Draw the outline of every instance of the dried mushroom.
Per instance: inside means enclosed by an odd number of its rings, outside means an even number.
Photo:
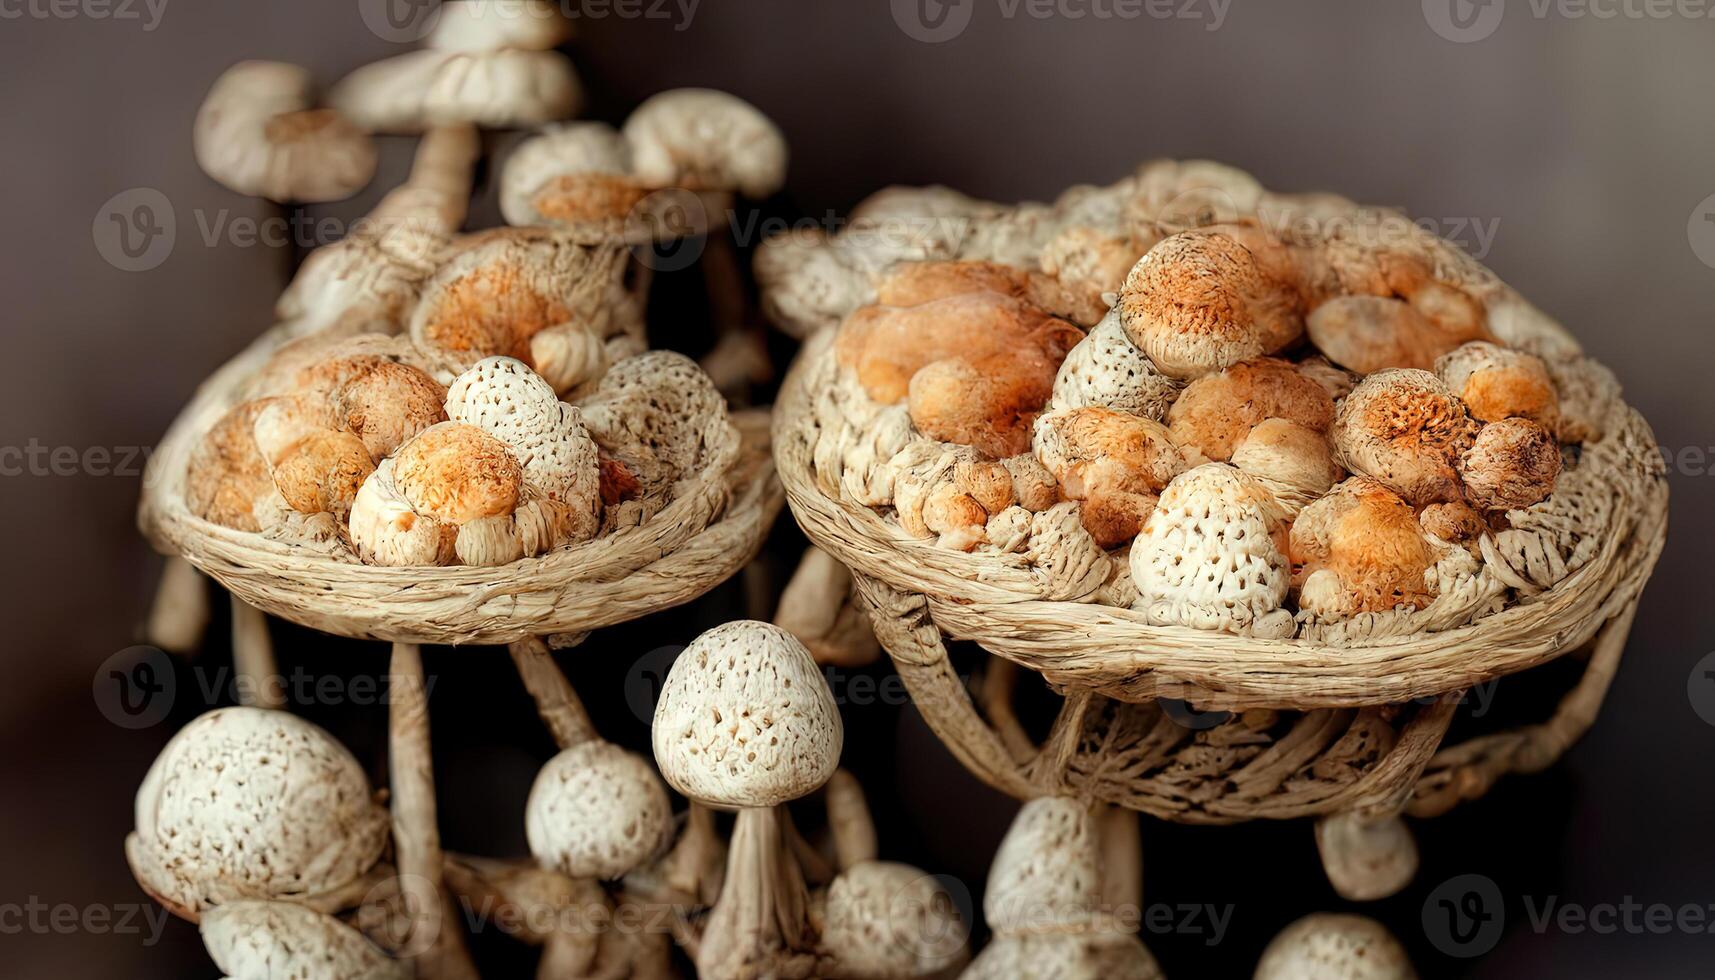
[[[1313,914],[1290,925],[1272,940],[1259,961],[1253,980],[1416,980],[1417,975],[1399,942],[1380,924],[1370,919],[1353,915]]]
[[[390,958],[360,932],[329,915],[288,902],[238,901],[212,908],[200,920],[201,937],[214,963],[232,980],[274,980],[278,978],[315,978],[319,980],[403,980],[413,974],[408,965]]]
[[[220,183],[237,192],[281,202],[323,202],[347,198],[368,184],[376,171],[377,155],[372,139],[337,110],[313,108],[309,71],[297,66],[276,62],[244,61],[227,70],[214,84],[197,116],[193,132],[196,158],[203,170]]]

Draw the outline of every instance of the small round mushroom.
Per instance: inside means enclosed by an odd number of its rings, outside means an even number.
[[[1294,922],[1272,940],[1259,961],[1253,980],[1416,980],[1417,976],[1402,946],[1383,926],[1373,920],[1361,916],[1318,913]]]
[[[1255,478],[1271,491],[1279,502],[1287,520],[1295,520],[1303,508],[1326,493],[1342,476],[1343,470],[1333,461],[1331,448],[1324,433],[1283,418],[1269,418],[1256,425],[1236,445],[1231,456],[1232,465]]]
[[[178,732],[155,760],[137,793],[135,809],[136,830],[126,839],[126,856],[140,885],[176,915],[194,920],[210,906],[245,899],[308,901],[356,882],[377,863],[389,838],[389,815],[375,801],[361,765],[323,729],[285,712],[235,706],[206,713]]]
[[[395,483],[414,511],[430,519],[457,525],[481,518],[505,514],[517,506],[523,483],[522,467],[505,444],[477,426],[451,421],[434,425],[403,446],[395,458]]]
[[[526,807],[526,835],[533,855],[540,864],[576,878],[616,879],[645,863],[664,848],[671,832],[671,808],[660,779],[644,759],[613,744],[594,738],[567,746],[540,770],[532,787]]]
[[[680,654],[661,689],[651,733],[656,760],[667,782],[692,800],[739,810],[730,845],[725,883],[706,925],[696,958],[699,975],[716,979],[758,975],[805,976],[817,971],[820,958],[808,918],[807,897],[802,874],[786,843],[782,805],[827,783],[837,765],[844,732],[832,695],[808,651],[786,631],[761,622],[743,621],[722,625],[699,636]]]
[[[575,116],[582,102],[582,87],[568,59],[556,51],[509,48],[498,50],[420,50],[372,63],[347,75],[330,92],[328,101],[361,127],[373,132],[410,133],[441,125],[467,124],[499,129],[538,125]]]
[[[1050,412],[1036,419],[1032,444],[1039,461],[1056,477],[1066,498],[1084,502],[1080,519],[1101,547],[1113,547],[1134,539],[1155,507],[1157,496],[1184,467],[1184,460],[1163,426],[1148,419],[1103,408],[1092,407]]]
[[[1193,447],[1209,460],[1227,461],[1251,428],[1269,418],[1284,419],[1316,432],[1326,432],[1334,419],[1334,404],[1323,385],[1298,371],[1292,363],[1274,358],[1261,358],[1232,365],[1217,373],[1205,375],[1189,383],[1167,413],[1169,432],[1175,442],[1183,447]]]
[[[1414,369],[1387,369],[1368,376],[1340,403],[1330,434],[1337,458],[1350,472],[1369,477],[1388,486],[1414,506],[1461,498],[1457,462],[1475,439],[1478,427],[1452,392],[1430,372]]]
[[[1053,410],[1100,406],[1158,421],[1165,421],[1170,406],[1180,394],[1182,384],[1162,373],[1131,343],[1116,312],[1111,312],[1067,354],[1057,373],[1049,408]]]
[[[1417,847],[1409,829],[1398,815],[1373,820],[1352,812],[1324,816],[1316,822],[1315,836],[1325,872],[1337,893],[1351,901],[1375,901],[1399,893],[1416,874],[1419,860]]]
[[[1290,529],[1290,549],[1301,610],[1325,619],[1342,618],[1361,612],[1382,612],[1402,606],[1421,608],[1432,598],[1424,576],[1436,559],[1410,506],[1390,489],[1375,480],[1353,476],[1302,511]]]
[[[1488,423],[1479,431],[1473,444],[1460,458],[1459,470],[1469,501],[1481,509],[1500,511],[1522,509],[1547,498],[1552,492],[1562,464],[1559,446],[1553,434],[1537,421],[1521,418],[1510,418]]]
[[[199,164],[208,175],[235,192],[282,202],[323,202],[347,198],[369,184],[377,167],[377,152],[370,137],[337,111],[312,108],[310,73],[297,66],[277,62],[243,61],[227,70],[214,84],[200,109],[193,129],[195,153]]]
[[[1367,374],[1388,368],[1430,369],[1448,347],[1447,341],[1421,313],[1405,300],[1393,297],[1360,295],[1336,297],[1318,306],[1307,317],[1307,331],[1312,342],[1332,361],[1354,372]]]
[[[1064,230],[1046,244],[1039,258],[1044,273],[1055,278],[1079,300],[1074,321],[1083,324],[1099,322],[1111,304],[1103,298],[1118,294],[1132,268],[1147,249],[1138,247],[1131,239],[1108,234],[1098,228],[1075,226]]]
[[[201,919],[200,934],[213,962],[233,980],[267,980],[271,978],[316,978],[320,980],[404,980],[413,974],[405,964],[390,958],[358,931],[327,914],[284,901],[239,901],[209,909]]]
[[[1437,375],[1464,404],[1472,417],[1484,422],[1496,422],[1509,417],[1529,418],[1552,430],[1558,425],[1558,396],[1546,364],[1540,358],[1528,353],[1480,341],[1465,344],[1439,358],[1434,366]]]
[[[623,234],[627,220],[651,190],[631,173],[630,147],[619,131],[604,123],[585,122],[549,126],[519,145],[506,160],[501,179],[501,209],[508,223],[519,226],[549,224],[617,236]]]
[[[266,401],[254,400],[236,406],[216,421],[194,449],[187,467],[186,502],[192,513],[205,520],[241,531],[257,531],[261,529],[257,508],[274,489],[274,483],[254,436],[255,419],[267,406]]]
[[[449,0],[440,4],[434,14],[436,19],[424,43],[431,49],[464,52],[489,52],[510,49],[546,51],[569,39],[571,24],[555,4],[544,0]]]
[[[1291,612],[1282,608],[1289,586],[1286,529],[1275,497],[1256,479],[1223,463],[1207,463],[1182,473],[1165,488],[1155,511],[1130,551],[1131,572],[1139,597],[1136,603],[1154,625],[1176,625],[1272,638],[1288,637],[1296,630]]]
[[[755,200],[768,197],[784,185],[787,162],[787,144],[779,129],[757,108],[729,93],[706,89],[689,88],[666,91],[651,97],[631,113],[622,129],[632,151],[636,176],[656,188],[676,187],[696,191],[735,191]]]
[[[1228,234],[1197,232],[1175,235],[1158,243],[1133,267],[1121,290],[1118,307],[1128,337],[1168,376],[1185,379],[1198,377],[1237,363],[1283,349],[1303,333],[1295,293],[1266,273],[1250,250]]]

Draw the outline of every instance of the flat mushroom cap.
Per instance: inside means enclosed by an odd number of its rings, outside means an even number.
[[[652,741],[656,761],[669,784],[689,798],[712,805],[745,808],[769,807],[803,796],[825,783],[836,769],[844,735],[840,717],[822,673],[805,647],[786,631],[766,623],[741,621],[721,625],[700,635],[679,655],[661,691],[653,722]]]
[[[1118,308],[1128,337],[1168,376],[1189,379],[1281,349],[1297,337],[1302,327],[1291,307],[1292,300],[1284,285],[1268,276],[1249,249],[1232,237],[1221,233],[1197,232],[1175,235],[1158,243],[1134,266],[1121,289]]]
[[[969,925],[961,921],[953,900],[937,878],[906,864],[869,860],[842,871],[829,886],[823,916],[822,943],[834,959],[841,975],[880,979],[934,977],[965,958]]]
[[[505,161],[501,182],[501,209],[508,223],[519,226],[546,224],[611,226],[619,231],[626,217],[650,191],[631,176],[630,147],[618,130],[602,122],[582,122],[549,126],[520,144]]]
[[[1226,461],[1251,428],[1269,418],[1286,419],[1318,432],[1327,431],[1334,419],[1334,403],[1323,384],[1297,370],[1292,363],[1274,358],[1260,358],[1234,364],[1217,373],[1205,375],[1189,383],[1168,411],[1169,430],[1175,442],[1185,447],[1194,447],[1211,460]]]
[[[434,15],[436,20],[424,42],[427,47],[440,50],[466,52],[487,52],[507,49],[550,50],[570,37],[570,22],[553,3],[542,0],[449,0],[440,4]]]
[[[1290,925],[1272,940],[1259,961],[1253,980],[1416,980],[1416,974],[1403,948],[1383,926],[1371,919],[1355,915],[1313,914]]]
[[[660,777],[643,757],[598,739],[561,751],[541,769],[529,793],[525,817],[526,836],[533,856],[543,866],[576,878],[616,879],[641,866],[661,850],[672,835],[672,809]]]
[[[574,116],[582,101],[581,84],[568,59],[556,52],[513,49],[490,51],[415,51],[366,65],[343,78],[328,95],[330,103],[363,128],[376,132],[410,133],[441,125],[467,124],[498,129],[538,125]]]
[[[1558,422],[1558,395],[1546,364],[1540,358],[1526,352],[1479,341],[1465,344],[1442,356],[1433,366],[1437,375],[1464,404],[1472,417],[1485,422],[1494,422],[1510,417],[1529,418],[1553,430]]]
[[[1300,610],[1326,617],[1339,617],[1367,611],[1376,613],[1404,605],[1422,608],[1431,598],[1424,574],[1437,560],[1411,507],[1383,484],[1361,476],[1344,481],[1301,512],[1291,527],[1290,554],[1300,585]]]
[[[322,202],[347,198],[368,184],[377,167],[377,151],[371,138],[338,111],[312,108],[310,75],[305,68],[277,62],[244,61],[227,70],[214,84],[200,109],[193,130],[195,155],[202,169],[228,189],[281,202]]]
[[[519,502],[524,479],[522,468],[506,444],[473,425],[449,421],[429,428],[401,448],[393,459],[395,484],[416,513],[455,525],[512,512]]]
[[[392,959],[357,930],[334,917],[300,905],[273,901],[240,901],[210,909],[200,919],[200,933],[213,962],[233,980],[258,980],[262,978],[337,980],[403,980],[413,974],[406,964]]]
[[[786,141],[778,128],[756,107],[728,93],[706,89],[687,88],[662,92],[646,100],[628,118],[623,127],[626,139],[631,143],[636,176],[652,186],[708,191],[736,191],[752,199],[764,199],[784,186],[788,154]]]
[[[1087,925],[1096,916],[1102,895],[1097,826],[1088,805],[1073,798],[1045,797],[1026,802],[1014,819],[991,864],[983,905],[984,917],[997,934]]]
[[[1330,434],[1337,459],[1352,473],[1367,476],[1388,486],[1414,506],[1459,499],[1461,494],[1456,466],[1461,455],[1472,446],[1478,428],[1461,403],[1435,375],[1416,369],[1387,369],[1368,376],[1340,403]]]
[[[1487,510],[1513,510],[1525,508],[1551,495],[1562,465],[1558,442],[1552,433],[1538,422],[1522,418],[1509,418],[1483,425],[1470,449],[1459,460],[1459,470],[1470,503]]]
[[[364,771],[352,754],[319,727],[286,712],[235,706],[203,714],[176,734],[153,763],[135,798],[135,832],[127,840],[127,856],[144,889],[181,914],[193,914],[212,905],[247,898],[299,898],[333,890],[357,880],[376,863],[389,839],[389,813],[375,804]]]

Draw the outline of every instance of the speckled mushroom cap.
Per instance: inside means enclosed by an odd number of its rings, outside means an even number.
[[[840,873],[828,887],[823,914],[821,940],[839,967],[840,975],[884,980],[935,976],[963,959],[970,925],[962,922],[952,898],[937,878],[907,864],[872,860],[860,862]]]
[[[992,941],[960,976],[961,980],[1011,980],[1022,977],[1052,977],[1064,980],[1106,980],[1123,977],[1129,980],[1161,980],[1163,975],[1155,958],[1136,936],[1116,931],[1066,934],[1033,934],[999,937]]]
[[[627,119],[623,132],[631,148],[635,175],[652,186],[714,191],[735,191],[753,199],[767,198],[784,184],[787,164],[787,143],[777,127],[757,108],[731,94],[707,89],[688,88],[661,92],[642,103]]]
[[[806,647],[783,629],[753,620],[721,625],[700,635],[679,655],[661,690],[653,722],[652,743],[656,761],[668,783],[686,796],[711,805],[740,808],[769,807],[803,796],[824,784],[836,769],[843,741],[843,727],[828,686]]]
[[[577,878],[615,879],[644,864],[670,841],[673,823],[671,807],[660,778],[645,759],[612,743],[596,740],[565,749],[548,762],[537,775],[526,804],[525,827],[531,853],[541,865]]]
[[[215,964],[234,980],[401,980],[412,975],[408,966],[390,958],[361,933],[332,916],[289,902],[238,901],[208,910],[199,922],[202,939]]]
[[[174,736],[153,764],[135,798],[135,832],[127,839],[127,855],[142,886],[174,910],[191,916],[211,905],[243,899],[291,899],[328,892],[354,881],[378,861],[389,835],[389,814],[374,802],[369,784],[355,758],[322,729],[289,713],[244,707],[218,709],[196,719]]]
[[[1096,917],[1101,899],[1101,880],[1097,828],[1088,803],[1066,797],[1046,797],[1025,802],[1003,839],[991,865],[983,907],[985,919],[997,933],[1036,931],[1086,925]]]
[[[193,130],[196,159],[207,174],[234,191],[282,202],[320,202],[347,198],[368,184],[376,169],[377,153],[371,138],[337,111],[313,108],[310,73],[301,67],[277,62],[244,61],[227,70],[214,84],[200,109]]]
[[[1383,926],[1371,919],[1355,915],[1313,914],[1297,921],[1278,934],[1264,952],[1254,975],[1255,980],[1416,980],[1417,975],[1401,945]]]

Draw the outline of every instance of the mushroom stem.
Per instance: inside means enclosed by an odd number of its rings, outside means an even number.
[[[565,676],[554,661],[548,645],[540,638],[531,637],[511,643],[508,648],[520,677],[537,704],[538,712],[562,750],[593,740],[598,736],[581,701]]]
[[[580,883],[562,875],[530,865],[489,859],[448,855],[445,865],[447,887],[467,905],[505,922],[501,916],[515,916],[519,926],[511,934],[522,942],[543,947],[536,974],[540,980],[588,976],[597,952],[599,937],[591,931],[591,913],[606,914],[606,902],[598,884],[586,880]]]
[[[1120,806],[1110,805],[1104,808],[1098,819],[1102,877],[1102,902],[1110,910],[1116,912],[1134,912],[1142,907],[1142,856],[1138,813]]]
[[[999,736],[1001,742],[1016,764],[1027,765],[1037,754],[1039,748],[1026,731],[1013,708],[1019,669],[1014,662],[998,656],[990,656],[981,683],[979,697],[988,720]]]
[[[860,783],[848,770],[838,769],[824,788],[827,817],[834,845],[837,865],[842,872],[860,863],[876,860],[878,855],[876,828]]]
[[[382,227],[411,223],[425,225],[420,230],[450,235],[458,231],[467,216],[476,163],[481,153],[481,144],[476,130],[469,126],[448,126],[427,130],[420,139],[410,174],[405,184],[383,198],[370,214],[370,221]],[[426,201],[409,191],[427,192],[431,201]]]
[[[810,927],[806,886],[800,869],[786,841],[786,832],[780,807],[748,807],[738,813],[730,845],[725,882],[719,898],[705,926],[697,958],[697,973],[706,980],[737,980],[756,976],[807,977],[816,970],[815,940]]]
[[[846,667],[860,667],[874,662],[881,654],[867,615],[855,602],[851,575],[848,569],[826,552],[813,546],[806,550],[779,600],[773,622],[792,633],[810,649],[818,664]]]
[[[249,707],[277,709],[284,707],[284,686],[278,682],[278,671],[265,614],[234,595],[231,599],[231,633],[237,694],[241,703]]]
[[[703,275],[716,335],[716,346],[703,360],[703,366],[721,391],[736,400],[747,400],[749,385],[767,383],[772,377],[772,368],[767,356],[765,335],[751,312],[742,266],[730,231],[734,195],[724,192],[705,192],[700,195],[707,226],[704,251],[701,258]]]
[[[420,649],[414,644],[394,643],[390,669],[390,735],[391,813],[400,887],[414,916],[405,949],[413,953],[420,977],[460,980],[477,978],[452,902],[443,901],[443,856],[437,827],[426,688]]]
[[[168,652],[183,655],[193,653],[200,644],[210,617],[210,606],[204,579],[192,564],[182,557],[172,556],[167,559],[146,626],[146,637],[149,643]]]
[[[691,800],[686,816],[685,828],[663,862],[663,879],[671,891],[695,904],[710,905],[718,898],[723,847],[715,828],[714,812],[704,805]]]

